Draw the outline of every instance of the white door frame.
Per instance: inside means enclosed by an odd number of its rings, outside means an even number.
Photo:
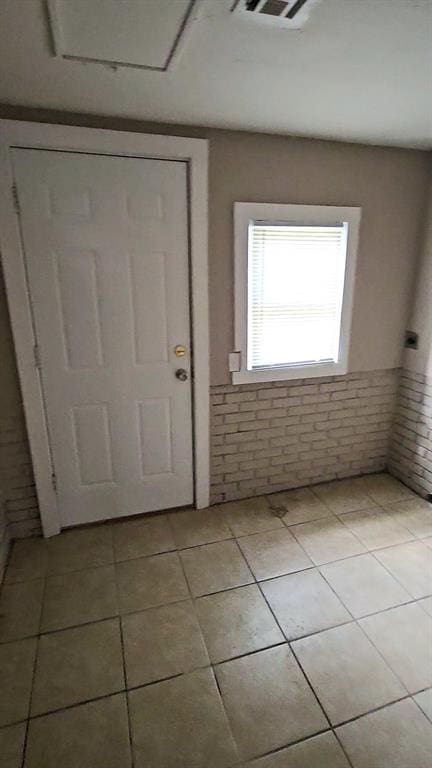
[[[6,120],[0,120],[0,246],[10,315],[41,518],[44,535],[48,537],[60,533],[60,521],[56,494],[52,483],[53,469],[40,376],[35,363],[35,336],[18,215],[15,201],[11,149],[18,148],[65,151],[129,157],[184,161],[188,165],[189,196],[191,296],[193,361],[193,415],[195,504],[197,508],[207,507],[209,503],[209,353],[207,233],[208,225],[208,144],[206,140]]]

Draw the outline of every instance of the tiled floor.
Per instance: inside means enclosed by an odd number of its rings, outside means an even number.
[[[432,759],[432,506],[385,474],[222,505],[205,511],[183,511],[71,531],[50,540],[18,541],[11,556],[0,601],[0,768],[230,768],[430,768]]]

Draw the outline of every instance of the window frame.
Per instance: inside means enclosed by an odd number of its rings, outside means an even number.
[[[234,330],[235,350],[240,363],[235,371],[231,366],[232,384],[241,384],[342,375],[348,372],[353,303],[361,213],[361,207],[234,202]],[[247,370],[248,330],[248,230],[251,221],[262,221],[280,223],[291,225],[328,226],[346,223],[348,227],[346,264],[340,328],[339,359],[333,363],[326,361],[319,363],[271,367],[252,370]]]

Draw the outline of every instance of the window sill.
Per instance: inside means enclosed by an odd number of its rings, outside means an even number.
[[[337,376],[346,374],[348,372],[347,365],[343,362],[337,363],[323,363],[314,365],[296,366],[284,368],[272,368],[256,370],[243,370],[231,373],[232,379],[232,384],[245,384],[286,380],[304,379],[328,376]]]

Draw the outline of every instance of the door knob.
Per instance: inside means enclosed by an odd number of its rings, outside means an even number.
[[[181,381],[186,381],[188,378],[188,373],[186,369],[180,368],[176,370],[175,374],[176,378],[180,380]]]

